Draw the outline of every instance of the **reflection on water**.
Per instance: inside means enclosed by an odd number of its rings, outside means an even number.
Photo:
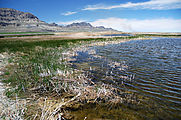
[[[131,41],[123,43],[106,45],[107,46],[95,46],[90,48],[86,51],[79,51],[76,57],[76,61],[73,61],[74,67],[88,71],[91,73],[91,77],[94,82],[102,82],[113,85],[120,89],[125,89],[129,91],[150,99],[144,104],[135,106],[128,106],[124,109],[131,112],[124,114],[132,114],[131,111],[136,112],[136,116],[141,116],[145,115],[144,119],[150,119],[148,118],[159,119],[179,119],[181,111],[181,38],[155,38],[151,40],[143,40]],[[116,109],[111,115],[115,116],[119,114]],[[91,50],[96,51],[91,54],[88,52]]]

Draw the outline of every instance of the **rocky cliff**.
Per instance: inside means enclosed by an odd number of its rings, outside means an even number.
[[[39,32],[50,31],[59,31],[61,30],[61,26],[57,26],[53,24],[49,24],[40,20],[34,15],[30,13],[22,12],[14,9],[6,8],[0,8],[0,32],[26,32],[35,31]]]
[[[98,27],[94,27],[89,23],[84,22],[78,23],[73,23],[69,25],[65,26],[61,26],[56,24],[56,23],[49,24],[45,22],[40,20],[34,15],[30,13],[18,11],[18,10],[7,8],[0,8],[0,32],[75,32],[95,31],[112,31],[114,30],[110,28]]]
[[[82,22],[78,23],[73,23],[69,25],[65,26],[68,27],[86,27],[90,28],[93,27],[90,23]]]
[[[6,8],[0,8],[0,26],[8,26],[10,25],[15,26],[19,26],[23,24],[37,23],[41,22],[37,17],[30,13],[26,13],[12,9]]]

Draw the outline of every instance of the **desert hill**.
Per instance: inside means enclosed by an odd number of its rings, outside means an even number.
[[[38,17],[30,13],[24,12],[9,8],[0,8],[0,32],[90,32],[109,31],[116,31],[111,28],[106,28],[102,26],[97,27],[93,27],[90,23],[83,22],[79,23],[73,23],[69,25],[63,26],[61,26],[55,23],[50,24],[40,20]]]

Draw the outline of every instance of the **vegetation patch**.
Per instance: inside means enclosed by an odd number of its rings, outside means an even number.
[[[68,108],[74,109],[72,108],[78,109],[82,105],[86,103],[100,103],[98,102],[107,103],[127,103],[134,104],[138,101],[132,93],[125,93],[125,91],[120,90],[111,85],[105,84],[100,82],[98,83],[94,83],[85,71],[75,69],[70,66],[68,62],[75,46],[93,43],[99,41],[110,41],[119,40],[118,36],[117,38],[102,38],[92,39],[60,40],[36,41],[29,42],[23,41],[13,41],[9,40],[5,41],[0,41],[0,49],[2,54],[4,52],[10,56],[8,59],[9,64],[6,67],[3,77],[4,78],[3,82],[10,86],[6,91],[6,95],[11,98],[16,100],[16,96],[27,99],[31,97],[29,104],[26,104],[26,110],[23,116],[27,119],[43,119],[62,118],[66,118],[64,110]],[[128,37],[124,37],[125,41],[132,38],[138,38],[141,36],[132,36]],[[31,111],[38,111],[35,113]],[[78,106],[77,108],[74,106]]]

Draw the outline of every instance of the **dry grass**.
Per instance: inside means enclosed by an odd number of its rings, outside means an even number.
[[[17,50],[16,46],[12,46],[15,43],[10,42],[11,47],[12,47],[11,51],[8,51],[7,55],[11,55],[9,59],[9,64],[11,64],[8,69],[15,72],[8,73],[7,77],[8,79],[4,81],[14,87],[14,90],[12,87],[7,93],[11,96],[21,95],[23,93],[28,93],[29,97],[36,96],[30,100],[31,104],[27,101],[21,102],[21,99],[16,99],[14,105],[10,107],[15,115],[9,116],[11,112],[7,111],[3,112],[2,117],[14,117],[12,118],[20,117],[17,119],[22,119],[21,117],[26,116],[26,118],[33,119],[51,119],[49,120],[66,118],[64,108],[69,107],[74,103],[84,104],[87,103],[94,103],[105,102],[112,105],[115,104],[127,102],[135,104],[137,101],[133,94],[129,94],[124,91],[118,89],[111,85],[99,82],[95,84],[89,76],[90,72],[75,69],[70,67],[69,61],[71,61],[73,56],[76,56],[78,51],[87,51],[96,57],[102,57],[96,55],[95,51],[86,48],[91,46],[100,45],[112,44],[116,44],[128,40],[126,39],[122,40],[118,40],[113,42],[113,39],[108,38],[103,41],[97,42],[92,42],[89,40],[83,42],[78,39],[75,46],[74,40],[59,42],[61,41],[44,41],[37,43],[16,42],[15,45],[21,45]],[[126,65],[114,62],[112,62],[108,65],[111,67],[120,66],[121,70],[126,69]],[[28,110],[29,106],[31,105],[33,101],[39,102],[38,106],[31,108],[38,111],[31,114],[32,110]],[[48,46],[52,44],[51,43],[57,47]],[[24,44],[25,49],[20,48]],[[9,98],[4,100],[7,102]],[[55,100],[56,97],[59,100]],[[10,104],[8,101],[6,104]],[[18,106],[15,109],[14,106]],[[50,96],[55,96],[51,98]]]

